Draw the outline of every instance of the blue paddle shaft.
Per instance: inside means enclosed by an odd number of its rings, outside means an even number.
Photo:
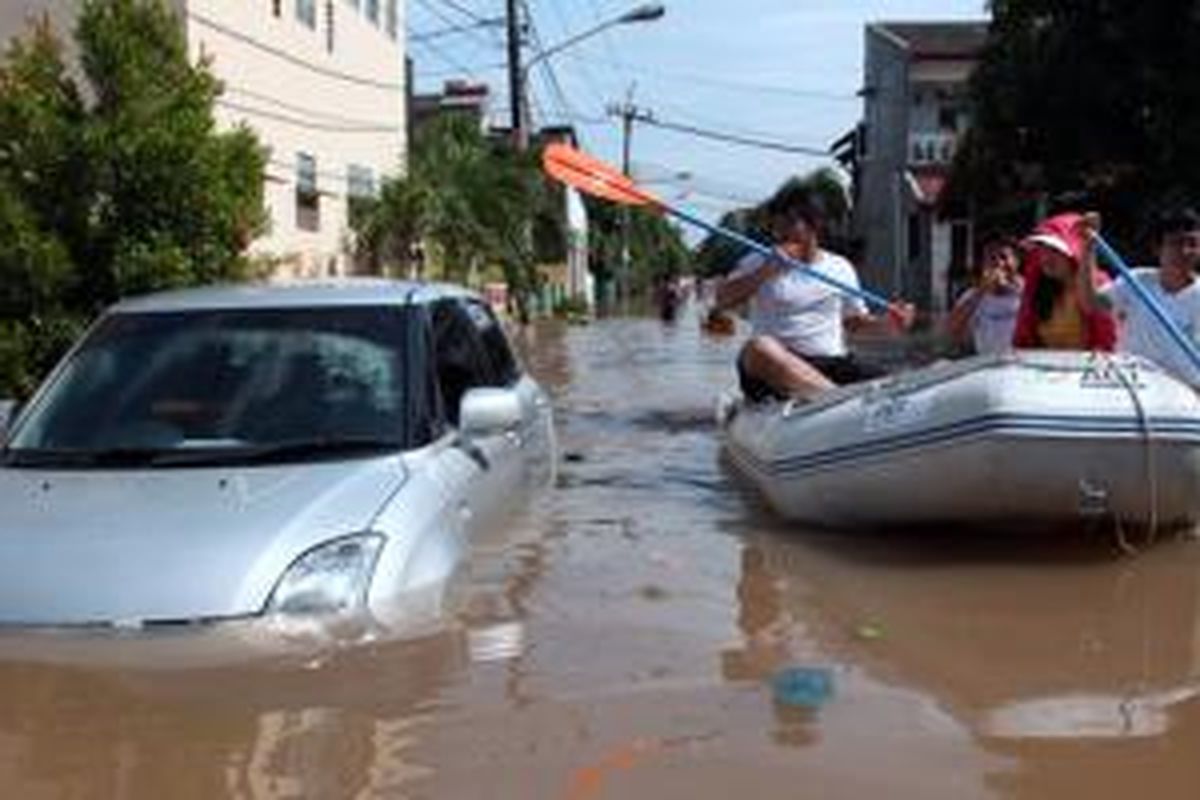
[[[1150,293],[1136,278],[1121,256],[1098,234],[1093,234],[1098,251],[1114,268],[1129,285],[1139,299],[1168,333],[1175,343],[1185,352],[1195,368],[1200,372],[1200,351]]]
[[[812,277],[838,290],[844,294],[857,297],[882,310],[889,310],[892,304],[889,300],[874,292],[844,283],[822,273],[811,266],[792,258],[737,232],[707,222],[691,214],[669,206],[661,205],[663,210],[682,220],[716,235],[725,237],[757,252],[767,258],[801,270]]]

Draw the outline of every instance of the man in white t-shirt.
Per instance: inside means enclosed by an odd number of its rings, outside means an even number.
[[[753,335],[742,350],[738,363],[743,391],[749,400],[761,400],[771,396],[809,398],[837,385],[877,377],[881,372],[857,361],[848,351],[845,332],[867,329],[908,329],[915,313],[911,304],[897,302],[886,316],[871,315],[860,298],[846,294],[794,265],[753,253],[744,257],[717,289],[717,306],[724,309],[748,303]],[[840,283],[856,288],[860,285],[856,271],[846,259],[819,247],[819,235],[827,215],[820,195],[801,183],[786,186],[768,202],[767,215],[777,251]]]
[[[1156,232],[1159,261],[1158,268],[1140,268],[1133,270],[1133,276],[1151,295],[1191,341],[1200,345],[1200,286],[1195,273],[1200,264],[1200,214],[1189,208],[1166,213],[1160,220]],[[1107,286],[1103,294],[1122,321],[1118,344],[1119,350],[1149,358],[1166,370],[1195,386],[1200,386],[1200,374],[1189,358],[1137,295],[1133,287],[1123,278]]]
[[[990,354],[1006,352],[1012,349],[1012,342],[1022,295],[1023,282],[1019,272],[1019,258],[1015,243],[1007,238],[990,239],[984,246],[982,252],[982,265],[976,285],[965,290],[960,296],[950,314],[948,324],[950,334],[958,342],[971,341],[975,354]]]

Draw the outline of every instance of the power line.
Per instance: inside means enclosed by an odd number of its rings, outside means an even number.
[[[279,113],[258,109],[221,98],[216,98],[215,103],[221,106],[240,113],[280,122],[312,130],[330,132],[364,134],[398,134],[401,130],[400,126],[383,126],[367,125],[357,126],[322,124]]]
[[[456,20],[450,17],[438,7],[433,4],[432,0],[417,0],[417,4],[449,26],[454,26],[459,24]],[[479,26],[465,28],[464,32],[477,39],[487,46],[491,46],[494,42],[485,37],[479,30]],[[478,23],[485,19],[481,16],[467,11],[471,21]],[[446,0],[441,1],[447,3],[450,7],[463,13],[461,9]],[[429,44],[426,40],[423,44]]]
[[[485,18],[472,9],[467,8],[454,0],[438,0],[443,4],[463,15],[477,22],[482,22]]]
[[[411,42],[422,42],[468,32],[484,27],[491,27],[503,24],[504,20],[499,18],[495,18],[472,23],[452,26],[436,30],[424,32],[410,32],[407,39]]]
[[[322,111],[288,103],[266,94],[253,91],[234,85],[226,83],[224,89],[226,93],[238,95],[276,106],[285,110],[303,114],[309,117],[317,117],[357,128],[379,128],[398,129],[399,126],[383,122],[354,119],[331,114]]]
[[[702,138],[766,150],[830,158],[833,158],[828,149],[784,143],[749,137],[677,123],[660,120],[649,114],[642,114],[636,117],[637,121],[657,127]]]
[[[556,74],[547,59],[542,59],[540,63],[543,74],[551,92],[551,97],[558,106],[563,116],[569,117],[575,113],[560,84]],[[530,38],[538,53],[545,52],[538,29],[536,26],[528,3],[521,0],[525,12]]]
[[[577,76],[582,78],[584,86],[591,92],[599,108],[604,108],[604,95],[597,86],[591,73],[583,69]],[[552,1],[548,3],[558,21],[564,40],[570,36],[570,25],[559,4]]]
[[[309,62],[280,49],[264,43],[252,37],[232,29],[193,11],[187,11],[187,17],[206,27],[295,65],[324,76],[359,85],[397,92],[405,92],[403,83],[383,81],[363,77],[323,67]]]
[[[473,66],[467,67],[468,74],[479,75],[483,73],[506,68],[508,64],[501,62],[492,62]],[[456,67],[456,68],[437,70],[423,70],[419,72],[419,76],[429,78],[444,77],[452,75],[458,75],[464,73],[462,68]]]
[[[631,71],[641,79],[651,79],[707,85],[742,92],[757,92],[767,94],[774,94],[835,102],[858,102],[862,99],[857,94],[829,92],[747,82],[727,80],[690,72],[672,71],[631,64],[617,60],[604,59],[579,53],[565,53],[564,57],[579,61],[618,67]]]
[[[433,42],[428,40],[415,42],[419,45],[423,47],[443,62],[452,67],[460,74],[477,76],[477,73],[456,58],[450,55],[444,50]]]
[[[694,113],[689,107],[679,104],[656,100],[655,105],[663,108],[673,117],[680,118],[686,123],[709,129],[718,129],[730,134],[758,139],[780,141],[792,138],[791,133],[782,133],[778,131],[768,131],[741,126],[730,125],[725,122]]]

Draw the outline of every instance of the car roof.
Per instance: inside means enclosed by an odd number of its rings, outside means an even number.
[[[162,292],[122,300],[109,309],[110,313],[143,313],[203,310],[290,308],[425,304],[451,297],[477,298],[476,294],[462,287],[449,284],[392,280],[379,278],[341,278],[337,279],[220,285]]]

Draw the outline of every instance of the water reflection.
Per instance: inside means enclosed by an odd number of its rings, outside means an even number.
[[[607,320],[584,327],[541,325],[526,333],[526,358],[555,397],[564,448],[571,454],[561,487],[494,535],[476,540],[469,562],[448,591],[443,625],[424,637],[334,653],[303,668],[261,668],[164,674],[0,664],[0,786],[5,797],[375,798],[753,797],[1121,797],[1138,791],[1158,797],[1192,797],[1200,771],[1194,752],[1200,743],[1200,549],[1191,541],[1165,541],[1136,558],[1121,557],[1112,543],[1046,536],[985,537],[975,530],[859,537],[801,530],[781,523],[723,467],[709,417],[716,394],[731,379],[734,339],[706,339],[687,318],[669,329],[652,320]],[[779,689],[781,674],[798,682]]]
[[[1042,542],[1043,559],[1028,558],[1037,543],[1010,539],[1002,552],[994,542],[912,538],[885,540],[817,533],[803,538],[758,533],[752,541],[782,586],[784,612],[774,610],[780,600],[766,593],[762,612],[776,619],[788,612],[835,652],[841,652],[882,679],[922,688],[984,739],[1105,739],[1160,736],[1169,732],[1179,716],[1195,708],[1200,686],[1200,557],[1193,542],[1176,540],[1134,559],[1098,556],[1098,543],[1079,542],[1073,560],[1049,542]],[[864,628],[879,633],[861,637]],[[1058,551],[1057,561],[1044,557]]]

